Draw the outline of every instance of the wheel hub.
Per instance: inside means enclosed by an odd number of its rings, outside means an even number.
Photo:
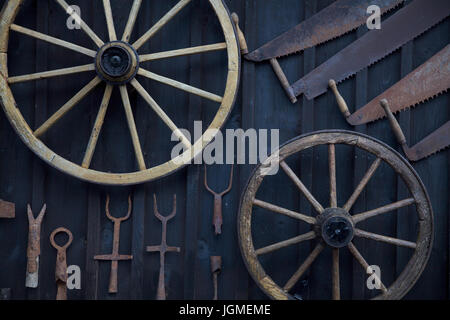
[[[130,45],[121,41],[114,41],[106,44],[101,48],[99,50],[96,57],[96,70],[98,75],[106,82],[117,85],[124,84],[132,80],[138,71],[139,65],[139,59],[138,55]]]
[[[350,216],[344,209],[338,208],[326,208],[320,217],[318,223],[320,230],[320,234],[324,241],[330,246],[336,248],[340,248],[346,246],[352,239],[354,234],[354,230],[353,223]]]

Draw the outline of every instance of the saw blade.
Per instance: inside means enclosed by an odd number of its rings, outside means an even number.
[[[434,97],[450,88],[450,45],[447,46],[390,88],[372,100],[347,118],[348,122],[353,125],[359,125],[374,121],[385,117],[385,112],[380,106],[380,100],[385,99],[389,102],[390,109],[394,113],[413,106]]]
[[[274,58],[285,56],[325,42],[338,37],[357,28],[365,23],[368,19],[367,8],[372,5],[379,6],[382,15],[400,4],[405,0],[338,0],[333,3],[310,18],[306,20],[249,54],[245,56],[246,59],[257,62]]]
[[[450,146],[450,121],[449,121],[415,145],[407,150],[407,155],[410,160],[415,161],[425,158],[434,154]]]
[[[303,92],[308,99],[312,99],[326,92],[328,88],[328,83],[330,79],[334,79],[338,83],[355,74],[359,71],[373,64],[396,50],[409,41],[415,38],[447,17],[450,13],[450,0],[415,0],[410,4],[401,9],[389,18],[382,22],[381,29],[371,30],[299,80],[292,85],[293,92],[297,96]]]

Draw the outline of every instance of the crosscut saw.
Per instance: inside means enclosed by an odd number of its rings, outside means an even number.
[[[329,84],[329,79],[333,79],[340,82],[350,77],[359,71],[373,64],[396,50],[409,41],[413,39],[440,22],[450,14],[450,1],[446,0],[415,0],[410,4],[401,9],[383,22],[380,29],[371,30],[299,80],[285,89],[290,93],[290,97],[294,96],[298,96],[303,93],[308,99],[312,99],[326,92]]]
[[[350,114],[349,109],[340,95],[333,81],[329,84],[335,94],[337,99],[339,108],[346,118],[347,122],[352,125],[359,125],[374,121],[383,118],[386,114],[380,106],[380,101],[385,99],[389,102],[390,110],[395,113],[414,106],[436,96],[450,88],[450,45],[447,46],[387,90],[373,99],[365,105],[352,114]]]
[[[450,120],[438,129],[426,137],[421,141],[412,147],[408,147],[405,137],[399,124],[391,111],[387,100],[383,99],[380,103],[384,110],[388,119],[392,129],[405,154],[410,161],[418,161],[434,154],[450,146]]]
[[[382,15],[400,4],[405,0],[338,0],[333,3],[316,14],[256,50],[245,56],[247,60],[258,62],[269,60],[284,89],[293,103],[297,101],[295,96],[289,83],[277,60],[277,58],[292,54],[331,40],[351,31],[366,23],[368,17],[367,8],[372,5],[377,5],[380,9]]]

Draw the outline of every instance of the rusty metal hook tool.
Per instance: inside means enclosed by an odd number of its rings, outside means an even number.
[[[204,171],[204,183],[205,187],[214,197],[214,208],[213,221],[213,225],[215,229],[215,235],[221,234],[222,230],[222,225],[223,221],[222,214],[222,202],[223,196],[227,194],[231,190],[233,182],[233,177],[234,163],[231,168],[229,183],[228,188],[222,192],[218,193],[214,191],[208,186],[207,177],[207,169],[205,164]]]
[[[118,262],[125,260],[132,260],[134,256],[130,255],[119,255],[120,231],[121,223],[129,218],[131,214],[132,204],[130,195],[128,198],[128,211],[125,217],[116,218],[111,215],[109,211],[109,203],[110,199],[109,195],[107,195],[105,207],[106,215],[114,224],[113,247],[112,254],[108,255],[98,255],[94,256],[94,260],[111,261],[111,267],[109,287],[109,293],[118,293]]]
[[[147,246],[146,251],[149,252],[160,252],[160,267],[158,287],[156,299],[159,300],[166,300],[165,281],[165,254],[168,252],[180,252],[180,247],[167,246],[167,225],[168,221],[175,217],[176,213],[176,196],[174,193],[173,202],[173,209],[170,215],[166,216],[162,216],[159,212],[157,206],[157,201],[155,193],[154,196],[154,215],[161,221],[162,225],[162,237],[161,244],[157,246]]]
[[[54,230],[50,236],[50,240],[51,244],[57,251],[57,255],[55,273],[55,278],[57,285],[57,291],[56,300],[67,300],[67,266],[66,253],[67,249],[71,244],[73,240],[73,236],[70,230],[61,227]],[[66,233],[69,237],[67,242],[63,246],[59,246],[55,241],[55,236],[59,233]]]
[[[222,268],[222,257],[220,256],[210,256],[211,272],[213,276],[213,280],[214,294],[213,300],[218,300],[218,276],[221,272]]]
[[[37,288],[39,281],[39,268],[40,244],[41,226],[44,216],[46,212],[46,205],[45,203],[36,219],[34,216],[32,210],[28,203],[27,209],[27,213],[29,224],[28,242],[27,253],[27,264],[26,281],[25,286],[31,288]]]

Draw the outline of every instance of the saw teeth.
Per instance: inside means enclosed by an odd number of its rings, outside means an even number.
[[[337,35],[329,39],[319,43],[315,44],[314,46],[306,47],[303,49],[289,53],[284,55],[276,56],[277,59],[301,53],[302,52],[307,49],[320,45],[327,43],[336,39],[352,32],[356,30],[363,25],[365,24],[363,22],[363,24]],[[386,14],[392,11],[402,5],[405,1],[406,0],[403,0],[398,3],[393,5],[393,6],[386,9],[386,11],[382,12],[382,15]],[[267,60],[269,59],[264,59]]]

